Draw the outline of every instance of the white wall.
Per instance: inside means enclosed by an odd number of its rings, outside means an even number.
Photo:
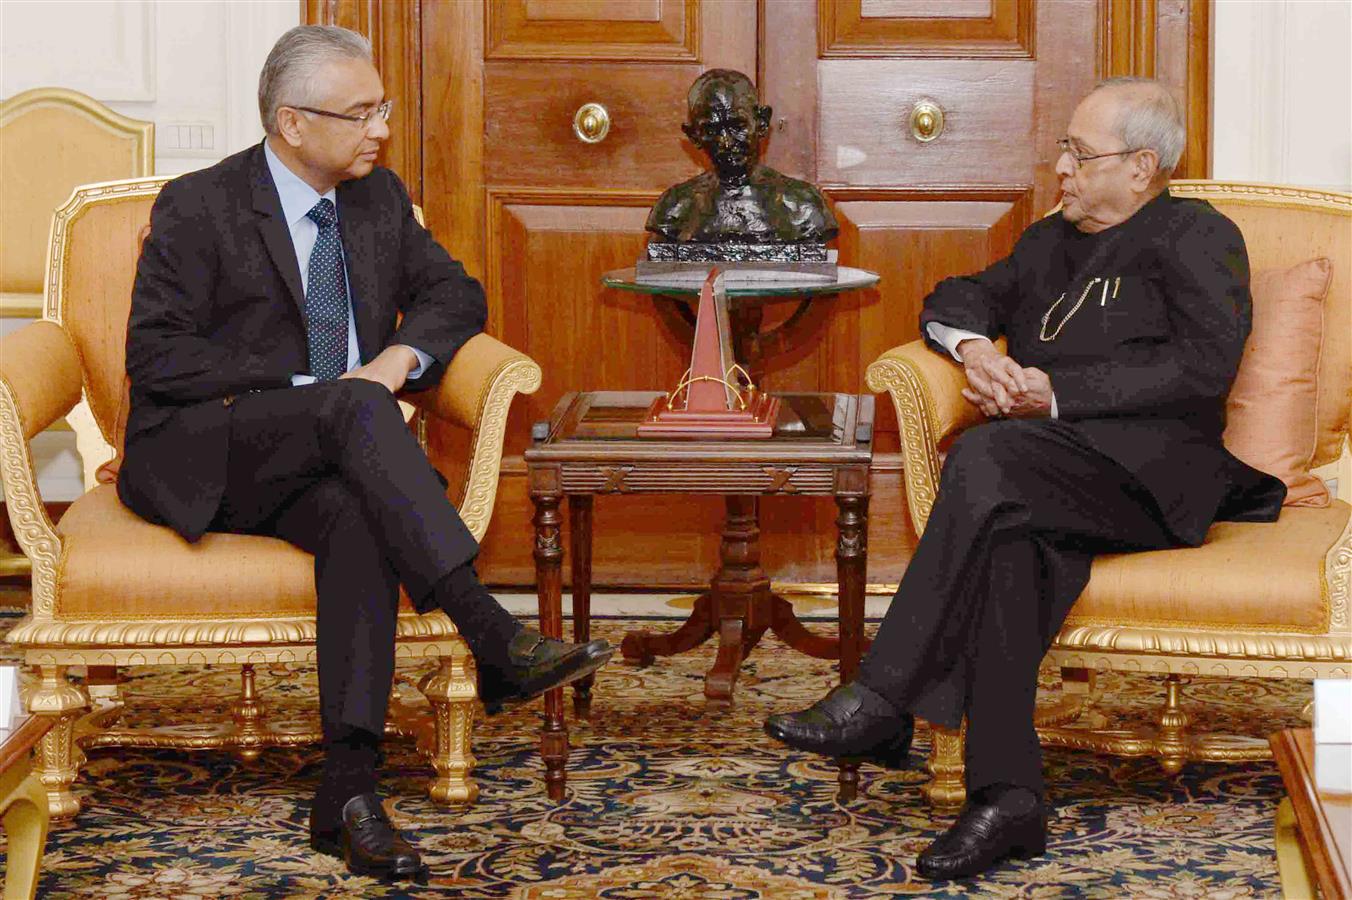
[[[1213,11],[1213,174],[1215,178],[1259,181],[1352,191],[1352,10],[1352,0],[1215,0]]]
[[[300,5],[296,0],[3,0],[0,4],[0,97],[38,86],[62,86],[81,90],[127,116],[154,121],[156,128],[156,171],[161,174],[175,174],[206,166],[263,137],[256,106],[257,75],[269,49],[282,32],[299,23]]]

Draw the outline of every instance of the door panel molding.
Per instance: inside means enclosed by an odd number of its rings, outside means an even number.
[[[822,58],[843,57],[898,57],[1035,58],[1035,6],[1032,0],[991,0],[988,15],[974,14],[969,5],[961,4],[951,9],[956,14],[938,15],[942,4],[903,5],[870,3],[865,0],[819,0],[819,54]]]
[[[700,0],[648,0],[640,5],[627,0],[592,0],[586,3],[543,5],[534,0],[500,0],[487,4],[487,59],[548,60],[585,60],[693,62],[700,59]]]

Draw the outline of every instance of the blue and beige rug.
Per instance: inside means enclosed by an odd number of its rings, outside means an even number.
[[[712,660],[713,646],[639,670],[616,662],[600,674],[591,722],[573,722],[568,801],[556,805],[544,795],[537,746],[539,703],[475,725],[480,800],[466,810],[437,808],[423,794],[426,770],[408,744],[392,743],[382,781],[393,818],[420,848],[433,873],[428,886],[393,886],[347,875],[341,862],[311,853],[306,842],[307,804],[318,774],[318,752],[270,752],[250,766],[222,753],[94,750],[77,786],[86,808],[75,822],[53,825],[39,891],[43,898],[298,898],[419,897],[644,900],[809,900],[887,896],[1237,898],[1278,896],[1271,820],[1283,790],[1274,765],[1193,766],[1171,779],[1153,763],[1049,750],[1046,763],[1054,812],[1050,853],[1040,860],[1010,865],[978,883],[937,885],[915,879],[914,856],[948,824],[932,816],[918,793],[923,774],[864,768],[860,800],[845,807],[835,802],[835,769],[818,759],[786,751],[763,735],[760,722],[771,711],[803,707],[829,689],[836,677],[830,664],[805,659],[768,638],[745,666],[733,711],[709,713],[702,702],[702,674]],[[1298,723],[1309,685],[1196,679],[1185,689],[1189,710],[1200,719],[1260,736]],[[130,717],[221,716],[239,681],[233,670],[129,670]],[[1160,681],[1146,677],[1108,676],[1102,680],[1114,714],[1127,722],[1148,719],[1164,694]],[[280,667],[259,674],[266,701],[285,708],[314,707],[314,671]],[[608,619],[594,629],[616,643],[633,622]],[[916,760],[929,748],[924,730],[917,739]]]

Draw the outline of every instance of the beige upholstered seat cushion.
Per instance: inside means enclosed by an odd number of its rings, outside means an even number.
[[[1323,305],[1331,281],[1332,263],[1326,258],[1315,258],[1288,268],[1257,271],[1252,279],[1253,325],[1228,402],[1225,444],[1239,459],[1282,480],[1288,488],[1286,506],[1327,507],[1330,497],[1324,482],[1310,472],[1317,446],[1318,375],[1323,332]]]
[[[1095,560],[1088,586],[1072,610],[1067,624],[1107,624],[1131,627],[1232,627],[1239,630],[1262,630],[1322,633],[1329,628],[1328,598],[1324,582],[1325,556],[1346,527],[1352,507],[1339,500],[1324,508],[1284,508],[1277,523],[1215,523],[1202,547],[1129,554],[1106,555]]]
[[[209,533],[197,544],[189,544],[170,529],[145,522],[121,504],[113,485],[100,485],[74,502],[57,525],[66,547],[58,589],[57,608],[60,618],[86,619],[135,618],[299,616],[315,613],[313,557],[277,538]]]
[[[73,620],[215,618],[229,619],[314,616],[316,607],[312,556],[279,539],[209,532],[198,544],[189,544],[168,528],[149,524],[121,505],[113,485],[100,485],[74,502],[57,525],[65,544],[57,595],[57,618]]]

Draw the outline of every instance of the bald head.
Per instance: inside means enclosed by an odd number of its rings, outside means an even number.
[[[1181,107],[1167,87],[1154,79],[1131,77],[1106,79],[1098,84],[1084,101],[1112,104],[1111,119],[1113,131],[1124,147],[1152,150],[1158,159],[1158,178],[1166,181],[1172,174],[1183,152],[1186,136]]]

